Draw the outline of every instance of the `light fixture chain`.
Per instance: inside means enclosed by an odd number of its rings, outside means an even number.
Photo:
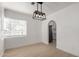
[[[41,5],[41,14],[42,12],[42,3]]]
[[[37,4],[37,12],[38,10],[38,2]]]

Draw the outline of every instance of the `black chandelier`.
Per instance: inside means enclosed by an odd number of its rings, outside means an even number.
[[[42,6],[43,2],[37,2],[37,11],[36,9],[33,13],[33,19],[38,20],[45,20],[46,18],[46,14],[42,12]],[[38,9],[39,5],[41,10],[39,11]]]

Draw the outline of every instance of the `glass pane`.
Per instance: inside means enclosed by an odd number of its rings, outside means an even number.
[[[26,24],[27,22],[23,20],[19,20],[8,18],[4,18],[4,25],[3,30],[4,28],[3,32],[4,30],[4,35],[7,36],[11,36],[22,35],[26,35],[26,29],[27,31],[26,26],[27,28]]]

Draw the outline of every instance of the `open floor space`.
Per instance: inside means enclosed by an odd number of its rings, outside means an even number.
[[[67,53],[56,48],[55,47],[52,43],[48,45],[41,43],[37,44],[35,44],[27,46],[17,48],[6,50],[4,53],[4,57],[76,57],[74,55]],[[52,46],[53,46],[53,47],[52,48]]]

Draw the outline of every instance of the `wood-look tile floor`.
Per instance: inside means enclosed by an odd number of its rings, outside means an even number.
[[[42,43],[37,43],[39,44],[35,44],[31,45],[18,48],[17,48],[6,50],[3,56],[4,57],[75,57],[75,56],[70,54],[57,49],[56,47],[55,49],[55,44],[52,44],[52,43],[48,45],[46,45]]]

